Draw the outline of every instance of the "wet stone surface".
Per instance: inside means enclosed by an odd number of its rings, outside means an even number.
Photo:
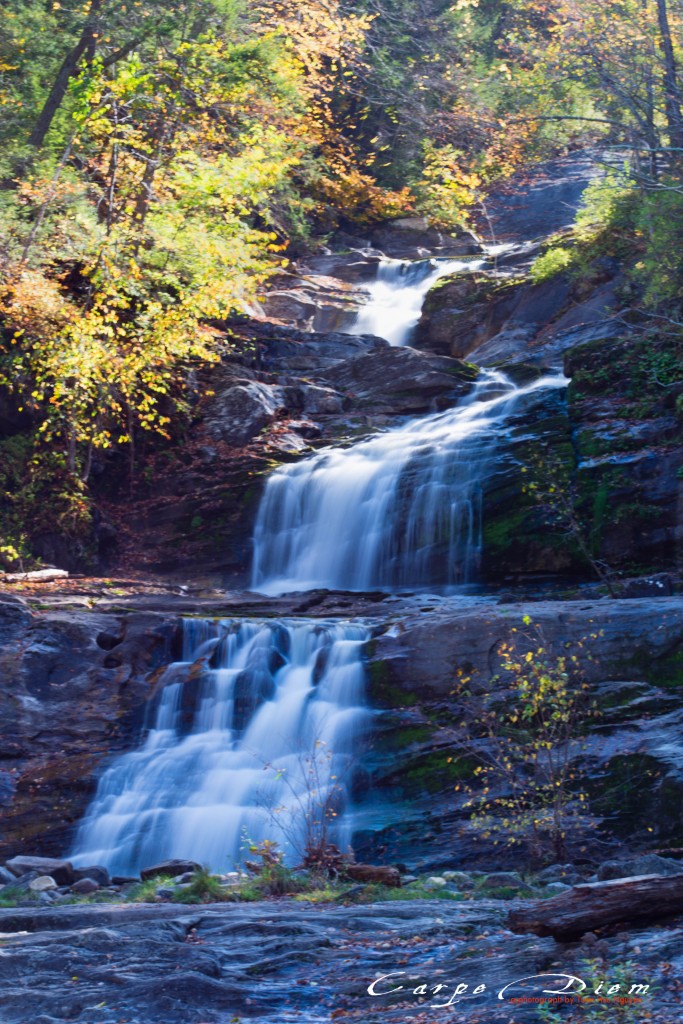
[[[305,906],[286,900],[255,905],[159,906],[73,906],[56,909],[0,910],[0,1011],[6,1024],[48,1024],[70,1021],[86,1024],[222,1024],[237,1018],[271,1024],[296,1020],[308,1024],[340,1020],[390,1024],[446,1018],[451,1024],[539,1020],[535,1004],[511,1004],[512,997],[539,995],[546,982],[537,980],[524,987],[511,984],[538,974],[569,974],[585,982],[589,991],[596,985],[586,959],[605,956],[607,977],[624,960],[634,961],[633,982],[659,986],[642,1006],[653,1011],[653,1020],[673,1020],[677,1001],[675,974],[683,960],[674,925],[612,937],[564,946],[547,939],[514,935],[505,928],[506,914],[516,903],[492,900],[394,902],[352,907],[329,905]],[[455,1001],[456,986],[485,987],[475,999]],[[376,997],[367,992],[373,980],[392,975],[376,985]]]

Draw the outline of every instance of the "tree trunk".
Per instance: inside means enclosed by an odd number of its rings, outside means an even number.
[[[568,892],[552,898],[533,902],[509,914],[508,926],[515,933],[551,936],[559,941],[572,941],[581,937],[587,932],[624,922],[654,922],[683,913],[683,873],[670,876],[648,875],[597,883],[578,885]]]
[[[96,44],[96,31],[99,13],[104,0],[92,0],[85,25],[78,41],[71,51],[66,55],[29,138],[29,144],[37,149],[41,148],[55,116],[60,107],[66,93],[70,80],[76,72],[83,56],[87,53],[91,61],[94,55]]]
[[[683,120],[681,114],[681,100],[677,76],[677,70],[668,16],[666,0],[657,0],[657,8],[660,33],[660,44],[664,58],[664,75],[665,107],[670,144],[674,148],[683,150]]]

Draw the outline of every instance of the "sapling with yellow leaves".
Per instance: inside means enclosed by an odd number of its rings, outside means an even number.
[[[526,851],[533,862],[541,861],[549,854],[559,861],[565,859],[572,844],[584,840],[587,830],[595,825],[588,806],[588,796],[581,782],[580,756],[584,747],[583,735],[590,722],[599,714],[580,669],[580,662],[590,657],[590,638],[580,640],[573,646],[568,644],[560,655],[551,655],[540,628],[527,615],[521,628],[512,628],[510,638],[498,646],[500,672],[491,683],[507,686],[505,690],[481,698],[470,690],[471,677],[461,672],[454,695],[458,697],[466,748],[477,762],[472,779],[459,782],[455,788],[465,796],[464,806],[470,813],[469,830],[484,840]]]

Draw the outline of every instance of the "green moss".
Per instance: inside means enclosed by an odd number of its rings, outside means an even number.
[[[483,532],[483,543],[486,550],[494,554],[504,551],[511,547],[517,540],[528,514],[528,508],[513,508],[508,513],[490,518],[484,523]]]
[[[658,658],[653,657],[651,650],[646,646],[639,646],[632,650],[628,658],[619,660],[611,669],[613,677],[621,674],[626,678],[638,677],[651,685],[668,690],[677,689],[683,686],[683,646],[672,653]]]
[[[465,779],[472,780],[479,763],[473,756],[452,757],[444,751],[434,751],[407,763],[401,770],[401,783],[407,793],[423,793],[434,794],[453,787],[456,782]]]
[[[494,887],[490,888],[483,885],[476,889],[476,897],[484,899],[491,899],[510,900],[516,898],[520,895],[520,891],[518,887],[510,886]]]
[[[646,670],[646,677],[648,682],[666,689],[677,689],[683,687],[683,649],[682,649],[667,657],[650,662]]]
[[[380,753],[404,751],[408,748],[417,744],[428,742],[433,737],[433,731],[430,727],[422,725],[399,726],[379,735],[374,742],[374,749]]]
[[[425,881],[419,880],[404,887],[389,887],[378,884],[369,884],[364,887],[363,891],[354,896],[349,902],[365,904],[370,903],[392,901],[438,900],[461,901],[466,898],[463,894],[447,889],[432,889],[426,886]]]
[[[605,819],[605,828],[616,837],[632,840],[639,833],[659,842],[680,843],[683,839],[683,825],[678,814],[671,811],[679,806],[683,797],[683,784],[674,777],[666,775],[666,766],[656,758],[647,754],[617,755],[610,760],[600,777],[586,780],[585,787],[589,795],[592,810]]]
[[[394,682],[389,665],[385,660],[370,660],[365,667],[368,681],[368,691],[371,702],[374,706],[393,708],[413,706],[417,703],[418,698],[414,693],[406,691]]]

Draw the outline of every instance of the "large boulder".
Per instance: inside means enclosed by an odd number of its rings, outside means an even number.
[[[276,420],[285,410],[284,396],[280,387],[259,382],[236,380],[233,386],[216,395],[206,420],[206,426],[211,437],[237,447],[247,444],[266,426]]]
[[[482,251],[481,245],[473,235],[467,232],[456,234],[442,232],[430,226],[426,218],[418,216],[411,216],[384,222],[371,231],[370,237],[372,245],[381,250],[386,256],[399,259],[415,259],[428,255],[450,256],[454,257],[478,254]]]
[[[669,876],[683,873],[683,863],[672,859],[653,854],[644,854],[637,857],[611,861],[601,864],[597,871],[597,879],[601,881],[646,875],[652,875]]]
[[[72,884],[75,880],[73,864],[69,861],[43,857],[25,856],[21,855],[13,858],[6,862],[6,867],[18,878],[30,872],[39,872],[41,876],[49,876],[57,886],[67,886]]]
[[[175,877],[190,872],[194,873],[199,870],[201,866],[197,863],[189,860],[172,859],[163,861],[144,869],[140,873],[142,881],[161,876],[170,876]]]
[[[444,408],[453,403],[456,397],[468,391],[477,374],[476,368],[457,360],[425,354],[410,348],[386,348],[341,363],[324,372],[324,379],[337,390],[349,395],[355,408],[367,408],[375,412],[398,414],[425,412],[435,407]]]

